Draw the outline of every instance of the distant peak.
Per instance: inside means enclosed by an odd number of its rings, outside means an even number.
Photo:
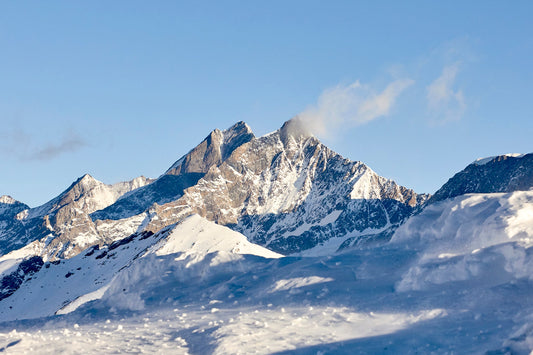
[[[245,131],[245,133],[252,133],[252,131],[250,127],[243,121],[239,121],[224,131],[224,132],[235,131]]]
[[[251,129],[245,122],[241,121],[239,121],[227,129],[223,131],[222,132],[224,139],[224,141],[228,141],[238,136],[242,136],[244,135],[253,137],[253,133]]]
[[[72,185],[69,189],[75,186],[91,187],[99,183],[101,183],[89,174],[84,174],[84,175],[77,179]]]
[[[2,195],[4,196],[0,196],[0,203],[7,204],[14,204],[18,202],[18,201],[11,197],[12,196],[6,195]]]
[[[83,175],[79,180],[79,181],[90,182],[88,181],[92,182],[97,180],[89,174],[87,173]]]

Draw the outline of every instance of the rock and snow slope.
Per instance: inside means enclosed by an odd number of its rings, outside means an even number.
[[[239,146],[221,164],[212,166],[197,184],[185,190],[183,196],[174,201],[155,207],[147,229],[154,231],[194,213],[243,233],[250,241],[284,254],[290,254],[315,247],[333,238],[338,239],[338,246],[349,237],[356,237],[362,234],[377,235],[386,230],[392,230],[413,213],[427,198],[378,175],[361,162],[353,162],[328,149],[316,138],[302,133],[298,126],[300,122],[292,120],[287,122],[277,131],[265,136],[253,139]]]
[[[389,243],[348,250],[330,256],[266,258],[255,255],[239,255],[227,250],[236,250],[216,239],[219,227],[197,216],[189,218],[159,238],[147,236],[148,252],[114,274],[101,291],[91,293],[63,308],[64,316],[0,323],[0,345],[13,352],[36,351],[53,352],[154,352],[192,354],[262,353],[306,354],[401,353],[465,353],[528,354],[533,348],[533,274],[532,241],[533,231],[533,192],[469,194],[433,204],[399,228]],[[61,283],[76,282],[77,273],[106,269],[124,253],[133,253],[140,240],[134,239],[116,246],[113,250],[99,250],[88,256],[80,255],[38,272],[26,285],[35,280],[34,292],[49,283],[54,292],[49,294],[70,298],[76,287],[62,288]],[[12,297],[11,305],[23,310],[25,306],[38,304],[37,299],[24,303],[14,295],[0,302],[3,312],[11,312],[6,302]],[[55,278],[45,272],[56,267],[66,274]],[[187,253],[194,241],[201,253]],[[189,239],[195,233],[205,236],[202,241]],[[48,313],[64,304],[56,301]],[[97,268],[96,259],[106,263]]]
[[[44,263],[40,260],[34,260],[35,265],[30,276],[22,274],[13,265],[13,261],[19,261],[18,268],[28,259],[17,259],[18,254],[14,252],[0,258],[0,270],[5,269],[0,276],[0,285],[5,284],[4,290],[0,289],[0,299],[5,298],[4,302],[0,302],[0,317],[3,321],[48,316],[73,310],[83,303],[102,296],[112,280],[120,271],[137,263],[137,259],[145,257],[153,259],[154,254],[160,256],[172,254],[180,259],[204,259],[208,253],[221,253],[231,255],[247,254],[270,258],[279,258],[281,255],[248,242],[244,236],[225,227],[217,225],[194,214],[180,223],[165,228],[157,233],[141,232],[116,241],[105,248],[93,247],[69,259]],[[19,275],[23,278],[21,283],[16,284]]]
[[[61,241],[61,250],[73,253],[46,252],[57,236],[42,238],[0,257],[0,352],[96,352],[237,353],[516,353],[530,353],[533,349],[533,187],[530,155],[493,157],[471,165],[454,177],[430,200],[381,177],[360,162],[347,161],[301,130],[294,120],[277,131],[255,139],[247,126],[241,123],[226,131],[215,131],[154,183],[98,203],[98,184],[83,178],[47,206],[32,210],[6,197],[1,199],[0,218],[26,223],[41,217],[45,229],[69,238]],[[91,226],[100,240],[81,253],[68,246],[86,237],[85,226]],[[58,226],[59,217],[68,215],[82,210],[84,218],[75,217]],[[249,241],[285,252],[301,252],[286,258]],[[197,173],[197,179],[173,186],[172,178],[183,179]],[[165,177],[175,190],[159,189]],[[55,261],[50,256],[71,258]]]
[[[151,184],[131,192],[123,196],[113,204],[92,214],[93,220],[118,220],[133,216],[143,212],[156,203],[160,205],[177,199],[182,196],[185,189],[196,184],[201,177],[205,175],[212,166],[218,165],[228,158],[235,149],[254,138],[252,131],[244,122],[239,122],[226,130],[222,131],[215,129],[197,146],[177,161],[161,176]]]
[[[75,255],[88,246],[111,241],[101,237],[89,216],[90,213],[103,208],[115,202],[119,197],[128,192],[150,183],[152,181],[142,176],[127,182],[122,182],[112,185],[107,185],[86,174],[78,179],[60,195],[41,206],[34,208],[18,203],[17,207],[18,213],[0,216],[0,225],[4,227],[0,231],[0,256],[22,247],[32,242],[41,240],[42,249],[39,254],[47,258],[63,258]]]
[[[16,215],[7,217],[6,244],[0,252],[4,254],[34,241],[41,246],[40,256],[46,259],[69,258],[92,245],[102,245],[136,232],[147,231],[155,232],[192,214],[196,214],[244,234],[250,241],[284,254],[296,253],[313,248],[314,255],[327,243],[326,254],[332,249],[354,245],[364,236],[365,240],[387,240],[395,229],[427,200],[428,195],[420,195],[385,178],[379,176],[363,163],[348,160],[324,146],[320,141],[303,130],[300,121],[294,119],[285,123],[278,131],[257,139],[243,121],[224,131],[214,130],[197,146],[171,166],[164,174],[154,181],[139,178],[131,182],[108,186],[87,175],[81,178],[58,197],[40,207],[23,211]]]

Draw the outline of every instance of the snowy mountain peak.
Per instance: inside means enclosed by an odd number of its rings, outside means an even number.
[[[12,196],[6,195],[2,195],[4,196],[0,196],[0,203],[5,204],[14,204],[18,202],[18,201],[11,197]]]
[[[91,188],[97,185],[103,183],[97,180],[89,174],[87,174],[87,173],[75,181],[74,185],[77,185],[82,186],[87,188]]]
[[[215,164],[197,183],[186,189],[178,199],[154,207],[153,216],[146,228],[155,232],[192,214],[197,214],[211,221],[228,226],[245,235],[253,242],[278,252],[287,254],[321,246],[330,239],[338,247],[345,241],[348,234],[356,240],[361,234],[374,235],[397,226],[428,198],[424,195],[420,195],[374,173],[362,163],[348,160],[326,147],[308,131],[306,125],[298,118],[293,118],[276,131],[243,144],[220,164]]]
[[[241,121],[235,124],[231,127],[223,131],[216,129],[211,132],[202,142],[188,153],[173,164],[164,175],[179,175],[185,173],[206,173],[211,166],[220,164],[223,161],[238,147],[254,138],[254,135],[246,123]]]

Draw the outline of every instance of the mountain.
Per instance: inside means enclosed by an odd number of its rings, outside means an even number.
[[[34,248],[45,259],[72,257],[91,245],[104,245],[121,238],[144,230],[154,233],[191,215],[196,214],[243,234],[252,242],[284,254],[303,252],[327,254],[356,244],[387,241],[395,229],[427,200],[428,195],[420,195],[385,178],[379,176],[363,163],[348,160],[326,147],[315,137],[308,133],[299,118],[285,123],[279,130],[262,137],[256,137],[243,121],[223,131],[215,129],[197,146],[174,163],[167,171],[154,181],[141,177],[127,183],[107,185],[87,175],[77,180],[62,194],[42,206],[20,212],[17,216],[19,229],[11,228],[11,242],[2,249],[3,254],[34,241],[39,245]]]
[[[533,187],[533,153],[527,154],[509,154],[485,158],[480,158],[455,175],[436,192],[430,199],[430,203],[469,193],[491,193],[521,191],[526,191]]]
[[[245,124],[237,124],[242,130],[215,131],[153,182],[141,181],[136,189],[131,183],[111,196],[103,192],[111,187],[85,176],[51,202],[34,210],[6,196],[1,198],[0,218],[27,228],[31,221],[48,222],[48,235],[0,257],[0,351],[29,352],[37,348],[52,352],[100,353],[123,352],[238,353],[452,353],[527,354],[533,350],[533,190],[530,154],[480,159],[450,179],[431,200],[378,175],[363,163],[351,161],[328,149],[296,120],[288,121],[277,131],[262,137],[253,137]],[[71,245],[80,246],[88,229],[95,237],[81,253]],[[55,243],[71,253],[57,253],[47,246]],[[168,181],[171,191],[160,181]]]
[[[91,215],[93,220],[117,220],[133,216],[142,213],[155,203],[160,205],[177,199],[182,196],[185,189],[196,184],[200,178],[204,176],[212,166],[217,166],[227,159],[236,148],[254,138],[252,131],[242,120],[226,130],[222,131],[215,129],[197,146],[177,161],[161,176],[152,183],[123,196],[114,203],[99,211],[95,212]]]
[[[387,239],[395,228],[425,202],[428,197],[398,185],[393,181],[379,176],[364,164],[346,159],[326,147],[316,138],[306,133],[301,121],[294,119],[285,123],[279,130],[265,136],[248,140],[234,149],[223,161],[210,167],[202,178],[194,185],[184,190],[183,195],[174,201],[154,206],[150,213],[150,219],[146,228],[154,232],[191,214],[197,214],[217,223],[231,228],[247,236],[250,241],[283,254],[288,254],[316,248],[316,253],[328,243],[326,254],[334,251],[350,238],[349,243],[353,244],[360,240]]]
[[[2,255],[2,251],[7,251],[19,248],[25,245],[26,240],[18,240],[24,233],[24,226],[17,216],[24,211],[29,209],[29,206],[10,197],[5,195],[0,197],[0,255]]]
[[[98,242],[108,242],[108,240],[101,240],[89,215],[94,211],[102,209],[116,201],[121,195],[150,183],[152,181],[142,176],[131,181],[118,183],[113,185],[107,185],[86,174],[78,179],[60,195],[35,209],[19,203],[15,209],[10,209],[11,213],[2,217],[5,225],[1,233],[6,236],[2,241],[0,255],[4,254],[22,247],[32,242],[41,240],[41,253],[46,254],[48,258],[62,258],[75,255],[85,248]]]
[[[101,248],[96,245],[69,259],[45,262],[38,256],[25,259],[14,267],[12,261],[19,256],[15,253],[0,257],[0,302],[0,318],[4,321],[16,319],[26,319],[68,313],[85,303],[102,297],[113,279],[122,270],[136,263],[142,258],[153,260],[155,256],[172,255],[191,264],[206,258],[213,260],[208,254],[226,255],[232,260],[231,255],[254,255],[266,258],[278,258],[282,255],[250,243],[243,235],[194,215],[177,224],[169,226],[154,234],[149,232],[140,232],[114,242],[107,246]],[[10,264],[8,269],[4,264]]]

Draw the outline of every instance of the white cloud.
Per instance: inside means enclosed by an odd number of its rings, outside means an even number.
[[[461,119],[467,107],[462,90],[453,88],[459,69],[458,63],[443,68],[442,74],[427,87],[427,99],[428,107],[435,120],[442,123]]]
[[[346,86],[341,85],[325,90],[318,99],[316,104],[311,106],[297,116],[309,127],[310,131],[318,135],[328,135],[334,129],[343,124],[359,125],[389,114],[391,109],[395,103],[398,96],[406,89],[415,82],[410,79],[400,79],[394,81],[387,85],[383,91],[378,92],[369,85],[362,84],[358,81]]]

